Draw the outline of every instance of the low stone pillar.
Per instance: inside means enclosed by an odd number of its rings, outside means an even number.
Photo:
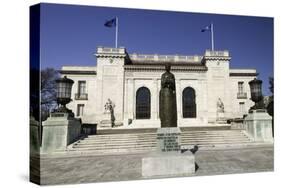
[[[66,150],[68,145],[74,142],[80,137],[81,131],[81,122],[77,119],[70,117],[68,113],[61,113],[55,112],[57,113],[51,113],[51,115],[47,120],[42,123],[43,127],[42,143],[41,152],[44,153],[51,153],[57,151],[64,151]]]
[[[272,117],[265,111],[267,110],[260,109],[258,110],[253,110],[245,117],[244,122],[244,126],[248,135],[255,141],[269,142],[273,142],[272,127]]]
[[[31,155],[38,154],[40,150],[40,126],[38,120],[37,122],[33,116],[30,116],[30,153]]]
[[[180,136],[181,132],[178,127],[173,127],[169,128],[159,128],[157,131],[157,152],[153,154],[149,157],[142,158],[142,176],[147,178],[154,177],[159,177],[182,176],[189,176],[195,174],[195,157],[191,152],[181,153],[181,140]]]

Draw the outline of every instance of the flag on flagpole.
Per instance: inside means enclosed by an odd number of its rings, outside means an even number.
[[[104,25],[104,26],[109,27],[116,27],[116,18],[112,18],[114,19],[108,20],[106,21]]]
[[[116,17],[110,20],[107,20],[104,25],[106,27],[115,27],[115,48],[119,47],[118,46],[118,24],[119,26],[118,21],[118,17]]]
[[[211,35],[211,48],[213,52],[214,50],[214,26],[212,22],[211,24],[202,29],[201,28],[201,32],[210,31]]]
[[[206,26],[205,28],[201,29],[201,32],[210,31],[211,31],[211,25]]]

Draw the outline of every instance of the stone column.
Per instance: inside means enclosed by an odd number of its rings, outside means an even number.
[[[180,125],[180,122],[182,118],[182,97],[181,80],[177,79],[176,82],[176,86],[177,102],[177,112],[178,126]]]
[[[124,109],[123,113],[124,115],[123,125],[126,126],[128,125],[128,97],[129,99],[128,94],[128,79],[125,79],[124,90],[124,95],[123,99]]]
[[[157,93],[158,91],[158,86],[157,81],[155,78],[153,81],[153,95],[150,97],[154,97],[152,98],[152,102],[151,104],[153,105],[151,106],[152,108],[151,114],[152,113],[151,115],[153,116],[151,116],[153,120],[156,120],[157,119],[158,105],[157,106],[159,99],[159,94]]]
[[[127,101],[127,109],[128,119],[132,119],[133,121],[134,115],[134,103],[133,105],[134,101],[134,95],[135,97],[134,88],[134,80],[132,79],[128,79],[128,84],[127,89],[128,93],[127,96],[128,94]]]

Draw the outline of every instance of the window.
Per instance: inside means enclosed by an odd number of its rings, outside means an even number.
[[[245,114],[245,103],[243,102],[239,102],[239,112],[243,114]]]
[[[85,94],[86,92],[86,81],[78,81],[78,94]]]
[[[244,93],[244,82],[238,82],[238,93]]]
[[[238,89],[237,98],[240,99],[247,99],[247,93],[244,92],[244,82],[240,81],[242,82],[238,82]]]
[[[145,87],[142,87],[138,89],[136,93],[136,119],[150,119],[150,107],[151,103],[150,98],[151,98],[149,89]]]
[[[182,98],[182,102],[183,118],[196,118],[196,107],[195,90],[193,88],[189,87],[188,87],[183,90]]]
[[[77,116],[83,116],[84,110],[84,104],[78,104],[77,107]]]
[[[86,81],[78,81],[78,90],[76,94],[75,95],[75,99],[78,100],[87,100],[88,98],[88,94],[86,92]]]

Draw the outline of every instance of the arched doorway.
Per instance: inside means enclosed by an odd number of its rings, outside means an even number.
[[[189,87],[188,87],[184,89],[182,95],[182,104],[183,118],[196,118],[196,99],[195,90],[193,88]]]
[[[151,95],[149,89],[145,87],[142,87],[138,89],[136,93],[136,119],[150,119],[151,115]]]

